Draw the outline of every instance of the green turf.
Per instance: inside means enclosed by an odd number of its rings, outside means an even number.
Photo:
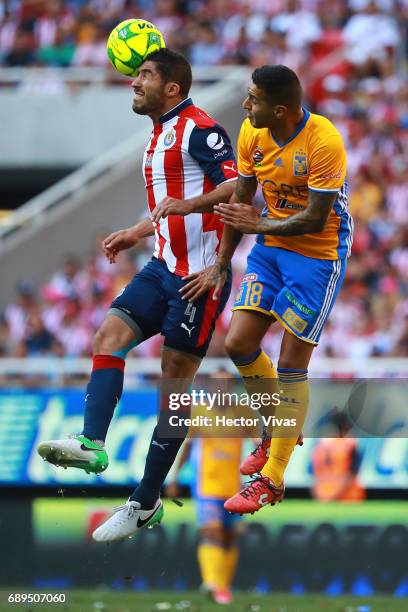
[[[391,612],[406,611],[408,607],[408,601],[385,596],[369,597],[354,597],[348,596],[328,598],[320,595],[292,596],[281,594],[265,596],[245,594],[236,594],[234,602],[231,606],[221,606],[214,604],[205,597],[193,592],[188,592],[176,594],[167,592],[152,592],[144,594],[137,594],[130,592],[113,592],[85,590],[78,590],[67,592],[67,604],[49,604],[45,605],[37,604],[31,606],[6,603],[8,592],[2,590],[0,596],[0,612],[7,612],[11,610],[32,611],[97,612],[153,612],[161,610],[192,612],[214,612],[224,609],[233,612],[363,612]],[[19,592],[28,592],[25,588]],[[17,588],[12,590],[17,593]]]

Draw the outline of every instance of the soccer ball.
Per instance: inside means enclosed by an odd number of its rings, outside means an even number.
[[[136,76],[139,67],[149,54],[166,46],[162,35],[155,25],[150,22],[140,19],[128,19],[118,24],[112,31],[109,36],[107,43],[107,54],[113,66],[121,73],[128,76]]]

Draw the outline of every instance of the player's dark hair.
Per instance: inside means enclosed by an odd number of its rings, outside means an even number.
[[[252,74],[252,81],[258,88],[264,91],[269,101],[273,104],[281,104],[291,109],[295,109],[300,107],[302,98],[302,88],[299,80],[295,72],[286,66],[282,65],[265,65],[254,70]]]
[[[180,88],[180,93],[183,98],[188,97],[192,82],[192,72],[191,67],[187,59],[182,54],[167,48],[163,48],[148,55],[145,61],[150,61],[155,62],[157,70],[165,83],[172,82],[179,84]]]

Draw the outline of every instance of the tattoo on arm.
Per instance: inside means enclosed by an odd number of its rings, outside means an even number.
[[[293,236],[302,235],[310,233],[320,233],[324,228],[338,193],[326,192],[318,192],[309,190],[308,200],[308,204],[307,208],[285,219],[277,221],[272,219],[268,219],[262,220],[262,226],[261,233],[282,236]]]
[[[255,177],[245,178],[238,174],[238,178],[235,186],[235,190],[230,199],[230,203],[235,203],[240,202],[248,204],[252,204],[256,192],[257,186],[257,181]]]

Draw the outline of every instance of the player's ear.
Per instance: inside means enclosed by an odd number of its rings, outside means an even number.
[[[165,86],[165,94],[169,97],[178,97],[180,94],[180,86],[178,83],[172,82],[168,82]]]
[[[286,115],[288,110],[287,107],[286,107],[282,105],[276,105],[274,109],[274,113],[277,118],[281,120]]]

